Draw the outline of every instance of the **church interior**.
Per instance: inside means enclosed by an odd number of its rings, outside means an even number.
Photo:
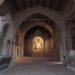
[[[40,74],[46,75],[63,75],[61,74],[67,75],[74,75],[75,73],[75,35],[75,0],[0,0],[0,68],[0,75],[21,75],[23,74],[18,74],[16,70],[19,68],[17,67],[21,67],[20,70],[23,70],[20,73],[22,72],[26,73],[22,75],[42,75]],[[49,72],[42,73],[46,69],[47,67],[48,71],[50,68],[51,70],[52,71],[52,69],[56,69],[57,71],[56,67],[59,69],[58,72],[61,68],[61,71],[56,73],[58,73],[59,74],[54,74],[55,73],[54,71],[53,74],[50,73],[52,72],[47,73]],[[31,71],[33,67],[37,69],[36,72],[36,74],[34,73],[35,69],[32,71]],[[40,69],[40,67],[44,69],[42,69],[41,70],[43,71],[40,73],[39,67]],[[11,73],[13,69],[13,72],[15,69],[15,74]],[[66,68],[65,70],[62,66],[66,67]],[[27,72],[31,72],[31,74],[27,74],[29,73]],[[68,69],[72,70],[71,71],[67,70]],[[50,66],[49,69],[48,68],[48,66]],[[6,70],[6,71],[3,70],[7,69]],[[24,71],[25,68],[26,71]],[[1,72],[1,71],[5,71],[3,72]],[[71,73],[73,70],[72,74]],[[36,63],[36,67],[35,65]],[[28,70],[29,67],[29,71]],[[23,68],[24,66],[24,69]]]

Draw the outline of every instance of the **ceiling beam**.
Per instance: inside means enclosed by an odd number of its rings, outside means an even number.
[[[18,10],[22,10],[23,8],[22,0],[17,0],[19,1],[15,0],[15,3],[18,9]]]
[[[29,4],[31,8],[33,5],[33,0],[29,0]]]
[[[64,7],[68,5],[66,4],[71,0],[6,0],[9,6],[12,11],[19,11],[23,9],[25,9],[29,7],[36,6],[40,6],[47,7],[54,10],[59,11],[61,11],[66,8]]]
[[[27,8],[28,7],[27,0],[23,0],[24,4],[24,8]]]
[[[49,7],[50,1],[51,0],[46,0],[46,6]]]
[[[40,0],[36,0],[36,5],[39,5],[40,4]]]
[[[11,11],[13,12],[17,10],[17,8],[15,8],[14,2],[11,0],[6,0],[7,3]]]
[[[24,9],[26,9],[26,2],[23,0],[21,0],[23,8]]]
[[[29,0],[26,0],[27,6],[28,7],[30,7]]]
[[[44,7],[46,4],[46,0],[43,0],[42,3]]]
[[[70,3],[71,5],[72,1],[73,0],[63,0],[61,9],[62,9],[63,12],[68,6],[69,8],[70,10],[69,3]]]
[[[54,0],[50,0],[49,4],[49,8],[52,9],[53,7]]]
[[[53,7],[53,9],[56,9],[58,5],[59,1],[60,0],[54,0]]]
[[[17,12],[19,9],[17,6],[16,0],[11,0]]]
[[[32,0],[33,6],[36,6],[36,0]]]
[[[60,11],[61,9],[62,4],[63,0],[58,0],[57,6],[56,7],[56,11]]]

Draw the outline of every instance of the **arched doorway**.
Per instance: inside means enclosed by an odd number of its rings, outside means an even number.
[[[51,18],[53,21],[56,22],[56,24],[57,24],[62,32],[62,34],[61,35],[63,36],[61,38],[63,41],[61,47],[62,47],[63,52],[66,52],[64,51],[66,48],[65,48],[65,40],[62,39],[66,39],[64,38],[65,37],[63,33],[65,33],[63,32],[64,31],[64,26],[63,26],[64,25],[64,16],[58,13],[49,9],[49,8],[44,8],[39,6],[39,7],[37,6],[36,8],[34,5],[32,8],[25,9],[25,12],[21,11],[21,13],[19,13],[17,12],[13,17],[15,18],[13,18],[14,25],[13,25],[14,27],[13,28],[15,28],[13,33],[12,36],[14,36],[14,33],[16,31],[16,29],[27,17],[38,12],[38,13],[41,13],[49,17],[49,18]],[[63,55],[65,54],[63,53]],[[14,57],[14,55],[12,55]],[[31,12],[33,12],[31,13]],[[12,42],[13,43],[13,41]],[[17,13],[18,13],[18,14]],[[17,15],[16,14],[17,14]],[[62,27],[61,26],[62,26]],[[22,48],[21,48],[22,49]]]
[[[52,33],[47,30],[47,29],[37,25],[38,26],[35,26],[29,29],[25,35],[24,38],[23,43],[24,41],[24,56],[25,58],[29,57],[33,58],[32,59],[36,57],[40,57],[41,59],[44,58],[48,60],[49,61],[60,61],[61,59],[60,50],[58,50],[58,46],[57,48],[55,37],[51,34]],[[40,45],[41,43],[41,47]],[[38,45],[38,49],[37,47]],[[42,41],[39,41],[40,40]]]
[[[15,47],[16,50],[14,50],[18,53],[16,53],[17,57],[17,59],[16,57],[17,62],[22,59],[25,61],[25,59],[23,58],[28,57],[32,57],[33,55],[33,57],[37,56],[41,57],[39,56],[44,56],[51,59],[48,60],[53,61],[61,61],[61,57],[62,53],[60,49],[60,45],[58,44],[62,43],[60,41],[61,38],[59,37],[61,37],[59,29],[53,21],[43,15],[42,14],[43,18],[40,20],[38,19],[42,17],[36,17],[37,15],[38,14],[34,14],[35,16],[35,18],[33,16],[26,18],[29,20],[26,20],[20,25],[18,29],[20,31],[15,31],[20,33],[18,33],[19,35],[19,42],[18,46]],[[39,36],[43,38],[44,42],[44,48],[43,53],[39,53],[41,54],[37,53],[37,54],[33,53],[33,45],[32,47],[33,43],[33,39],[37,36]],[[30,18],[34,18],[32,19],[30,21]],[[39,18],[35,20],[34,19],[36,18]],[[45,19],[46,17],[46,21]]]

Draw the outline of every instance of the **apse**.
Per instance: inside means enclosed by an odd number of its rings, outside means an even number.
[[[40,55],[38,56],[42,55],[43,51],[44,53],[44,45],[45,47],[44,43],[44,39],[40,36],[35,36],[33,39],[32,44],[32,48],[33,52],[32,50],[33,54],[31,55]]]

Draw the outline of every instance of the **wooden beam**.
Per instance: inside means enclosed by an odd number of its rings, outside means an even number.
[[[33,6],[36,6],[36,0],[32,0]]]
[[[43,0],[42,3],[44,7],[46,4],[46,0]]]
[[[17,0],[19,1],[15,0],[16,8],[17,6],[18,10],[22,10],[23,8],[22,0]]]
[[[26,0],[27,6],[27,8],[30,7],[29,0]]]
[[[56,9],[58,5],[59,0],[54,0],[53,7],[53,9]]]
[[[24,8],[27,8],[28,7],[27,0],[23,0],[24,4]]]
[[[60,11],[63,0],[58,0],[57,6],[56,7],[56,11]]]
[[[17,10],[15,7],[14,2],[13,4],[12,0],[6,0],[7,4],[8,4],[11,11],[13,12]]]
[[[50,0],[45,0],[46,2],[45,6],[46,5],[49,9]]]
[[[40,0],[36,0],[36,5],[40,5]]]
[[[29,0],[29,4],[31,8],[33,5],[33,0]]]
[[[61,7],[64,12],[64,8],[65,10],[67,6],[68,8],[69,6],[68,10],[69,8],[70,10],[69,2],[71,6],[72,0],[63,0],[62,5]]]
[[[49,8],[51,8],[52,10],[53,6],[54,0],[50,0],[49,4]]]
[[[26,2],[23,0],[21,0],[23,8],[24,9],[26,9]]]
[[[28,8],[28,7],[37,6],[42,6],[47,7],[51,9],[55,9],[57,11],[62,11],[70,0],[6,0],[9,6],[12,11],[17,11]]]
[[[19,9],[17,6],[16,0],[11,0],[17,12]]]

